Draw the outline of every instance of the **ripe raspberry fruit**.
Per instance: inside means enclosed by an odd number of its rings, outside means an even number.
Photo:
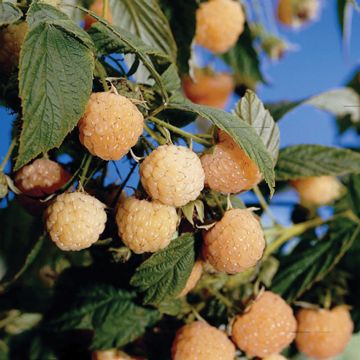
[[[261,360],[286,360],[288,359],[283,356],[279,354],[273,354],[269,356],[267,356]]]
[[[195,81],[192,80],[190,76],[184,77],[182,82],[184,93],[189,99],[195,103],[214,107],[222,109],[224,108],[231,93],[234,89],[234,83],[230,74],[224,73],[212,73],[204,71],[200,69],[195,69]]]
[[[134,252],[139,254],[146,252],[155,252],[166,247],[170,242],[176,230],[178,219],[177,213],[175,207],[164,205],[158,202],[151,202],[144,200],[139,200],[134,197],[129,197],[120,204],[116,214],[116,219],[119,235],[125,244]]]
[[[225,333],[203,322],[197,321],[192,323],[191,323],[184,326],[177,331],[175,339],[172,345],[172,360],[233,360],[235,356],[235,348],[231,341],[228,338]]]
[[[8,193],[8,185],[7,181],[6,176],[3,172],[0,171],[0,200],[4,198]]]
[[[264,357],[281,352],[285,348],[294,340],[296,331],[296,321],[291,308],[280,296],[269,291],[265,291],[254,301],[249,310],[244,313],[237,316],[232,329],[232,337],[237,346],[246,353],[250,357],[256,356],[260,357]]]
[[[349,311],[345,306],[337,306],[331,310],[319,309],[302,309],[297,313],[298,329],[296,337],[296,344],[299,350],[308,356],[317,359],[325,359],[332,358],[343,352],[352,335],[353,325]]]
[[[88,149],[90,153],[99,157],[105,160],[118,160],[128,152],[137,142],[143,131],[144,121],[143,115],[131,101],[123,96],[107,92],[99,92],[91,95],[84,114],[80,120],[78,125],[80,134],[80,142]]]
[[[178,297],[182,297],[187,295],[196,285],[200,279],[203,269],[203,264],[201,260],[197,260],[194,265],[190,275],[183,290],[182,290],[178,296]]]
[[[339,181],[334,177],[330,176],[321,176],[317,177],[312,177],[291,181],[291,185],[296,189],[300,197],[301,202],[306,205],[314,205],[318,206],[327,204],[335,200],[340,197],[341,193],[341,185]]]
[[[212,153],[205,154],[201,157],[201,161],[205,174],[205,185],[209,187],[210,189],[224,193],[236,193],[250,189],[261,181],[262,177],[258,168],[254,161],[250,159],[244,151],[233,141],[231,137],[221,130],[219,133],[219,138],[220,142],[214,146]]]
[[[11,73],[18,66],[21,47],[24,41],[25,36],[28,29],[27,23],[23,21],[19,23],[9,25],[0,31],[0,42],[1,46],[0,51],[0,72],[7,74]]]
[[[15,184],[20,191],[25,195],[33,197],[43,197],[53,193],[60,189],[63,186],[70,180],[71,176],[60,164],[48,159],[42,158],[36,160],[29,165],[23,167],[15,174]]]
[[[119,350],[115,349],[110,349],[112,350],[97,351],[92,353],[92,360],[136,360],[135,358],[131,357],[123,352]]]
[[[101,17],[103,17],[103,0],[95,0],[91,5],[89,9],[89,10],[93,12],[97,15]],[[87,31],[93,24],[97,22],[97,20],[89,14],[86,14],[84,18],[84,29]],[[112,16],[110,8],[108,8],[104,18],[106,20],[111,24],[112,22]]]
[[[243,271],[255,265],[262,257],[265,246],[265,241],[261,227],[258,221],[250,210],[244,209],[233,209],[226,212],[221,220],[212,228],[203,235],[204,240],[203,251],[204,258],[218,271],[233,274]]]
[[[195,39],[197,43],[215,53],[225,53],[236,43],[238,38],[244,30],[245,16],[242,8],[239,2],[231,0],[211,0],[201,4],[196,13],[196,32]]]
[[[310,21],[314,20],[318,17],[320,10],[320,4],[319,0],[279,0],[277,11],[279,21],[285,25],[290,26],[296,28],[301,26]]]
[[[104,208],[106,207],[102,203],[95,198],[87,194],[78,192],[66,193],[57,196],[52,204],[47,208],[45,216],[46,222],[46,227],[51,239],[60,249],[68,251],[78,251],[89,247],[99,239],[99,236],[104,230],[107,217]]]
[[[155,200],[157,200],[166,205],[181,207],[194,200],[198,197],[204,186],[204,181],[205,175],[200,160],[196,154],[185,146],[163,145],[154,150],[140,165],[140,171],[141,183],[148,194]]]

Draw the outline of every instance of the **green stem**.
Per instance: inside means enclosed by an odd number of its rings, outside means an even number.
[[[259,201],[261,206],[264,211],[269,217],[271,221],[274,225],[276,225],[278,224],[276,219],[272,213],[265,199],[258,186],[256,184],[252,189]]]
[[[106,20],[107,15],[109,11],[109,0],[104,0],[103,3],[103,8],[102,15]]]
[[[12,153],[17,141],[16,139],[13,139],[7,152],[0,166],[0,171],[3,171]]]
[[[147,133],[156,141],[161,145],[162,145],[166,143],[166,139],[159,135],[155,132],[146,124],[144,124],[144,127]]]
[[[221,215],[224,215],[225,212],[219,199],[217,194],[213,191],[212,192],[212,196],[221,213]]]
[[[88,153],[85,155],[86,159],[79,179],[79,183],[83,186],[84,182],[85,184],[86,176],[87,175],[92,159],[92,155]]]
[[[151,117],[149,120],[154,123],[158,125],[162,126],[179,135],[185,138],[190,139],[191,139],[196,142],[202,144],[206,146],[212,146],[211,142],[210,142],[195,135],[180,129],[164,121],[154,117]]]
[[[102,85],[104,90],[107,91],[111,90],[107,83],[106,78],[107,75],[104,66],[97,60],[95,64],[95,69],[96,73],[100,79]]]

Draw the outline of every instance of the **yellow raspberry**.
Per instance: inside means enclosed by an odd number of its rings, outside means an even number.
[[[309,357],[317,359],[325,359],[332,358],[343,352],[352,335],[353,325],[349,311],[345,306],[337,306],[331,310],[319,309],[302,309],[297,313],[298,329],[296,337],[296,344],[298,349]]]
[[[158,202],[151,202],[144,200],[139,200],[134,197],[129,197],[120,204],[116,214],[116,219],[119,235],[124,243],[134,252],[138,254],[146,252],[155,252],[166,247],[170,242],[176,230],[178,219],[177,213],[175,207],[164,205]]]
[[[249,158],[243,150],[233,141],[231,137],[221,130],[219,133],[219,138],[220,142],[214,147],[212,153],[205,154],[201,157],[201,161],[205,174],[205,185],[211,189],[217,191],[227,194],[230,193],[237,193],[250,189],[261,181],[262,177],[260,172],[255,162]]]
[[[97,15],[101,17],[103,17],[103,9],[104,3],[103,5],[103,0],[95,0],[91,5],[89,9],[89,10],[93,12]],[[93,24],[97,22],[97,20],[89,14],[86,14],[84,18],[84,30],[88,30]],[[110,7],[108,7],[106,15],[105,13],[104,19],[108,21],[111,25],[112,21],[112,16]]]
[[[224,53],[234,46],[244,29],[245,17],[242,7],[238,1],[228,0],[211,0],[201,4],[196,13],[196,32],[195,39],[197,43],[215,53]]]
[[[0,200],[4,198],[8,193],[8,184],[7,179],[5,174],[0,171]]]
[[[237,316],[233,325],[232,332],[232,337],[237,346],[246,353],[250,357],[256,356],[260,357],[264,357],[281,352],[285,348],[294,340],[296,331],[296,320],[293,314],[292,308],[278,295],[268,291],[265,291],[254,301],[249,310],[244,313]]]
[[[212,326],[200,321],[194,322],[184,326],[177,331],[175,339],[172,345],[172,360],[233,360],[235,356],[235,348],[231,341],[228,338],[225,333]]]
[[[232,76],[227,73],[210,73],[205,70],[199,69],[195,69],[195,81],[190,76],[186,76],[183,78],[182,85],[185,95],[193,102],[197,104],[205,105],[223,109],[227,102],[231,93],[234,89],[234,82]]]
[[[198,197],[204,186],[204,181],[205,175],[200,160],[196,154],[186,147],[171,145],[162,145],[155,150],[144,160],[140,166],[140,171],[141,183],[148,194],[155,200],[157,200],[164,204],[177,207],[181,207],[194,200]]]
[[[80,134],[80,142],[88,149],[90,153],[99,157],[105,160],[118,160],[126,154],[137,142],[143,131],[144,121],[143,115],[131,101],[123,96],[107,92],[93,93],[90,98],[83,116],[80,120],[78,125]]]
[[[196,285],[200,279],[203,269],[203,264],[201,260],[197,260],[194,265],[190,275],[187,281],[185,286],[178,296],[178,297],[182,297],[187,295]]]
[[[42,197],[54,193],[67,183],[72,176],[59,164],[51,160],[42,158],[36,160],[30,164],[23,167],[15,174],[15,184],[20,191],[25,195],[33,197]]]
[[[233,274],[243,271],[255,265],[262,257],[265,246],[265,241],[260,224],[251,211],[246,209],[233,209],[226,212],[221,220],[212,228],[204,234],[203,257],[218,271]]]
[[[279,21],[285,25],[290,26],[296,28],[301,26],[310,21],[314,20],[318,17],[320,10],[320,4],[319,0],[279,0],[277,11]]]
[[[310,177],[291,181],[291,185],[296,189],[300,197],[301,202],[306,205],[318,205],[316,206],[324,205],[330,203],[340,197],[342,188],[340,183],[335,177],[329,176],[320,176],[318,177]]]
[[[18,66],[21,47],[24,41],[25,36],[28,29],[27,23],[23,21],[19,23],[9,25],[0,31],[0,45],[1,43],[0,52],[0,73],[8,74],[12,71]]]
[[[280,354],[272,354],[272,355],[264,357],[262,360],[287,360],[287,358],[286,358]]]
[[[47,208],[45,216],[46,220],[46,227],[51,239],[60,249],[68,251],[78,251],[89,247],[98,240],[100,235],[104,230],[107,217],[104,209],[105,205],[95,198],[87,194],[78,192],[66,193],[57,196],[53,203]]]
[[[126,354],[119,350],[115,349],[109,349],[111,350],[97,351],[93,352],[92,355],[92,360],[135,360],[135,359]]]

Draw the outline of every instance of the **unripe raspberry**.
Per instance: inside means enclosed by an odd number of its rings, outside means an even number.
[[[21,47],[24,41],[25,36],[28,29],[27,23],[23,21],[19,23],[9,25],[0,31],[0,73],[8,74],[12,71],[18,66]]]
[[[214,146],[212,153],[205,154],[201,157],[201,161],[205,174],[205,183],[210,189],[224,193],[236,193],[250,189],[261,181],[262,177],[260,172],[255,162],[247,156],[247,154],[233,141],[231,137],[221,130],[219,133],[219,138],[220,142]]]
[[[195,70],[195,80],[192,80],[190,76],[183,77],[183,89],[186,96],[192,101],[197,104],[210,106],[222,109],[224,108],[231,93],[234,89],[234,83],[231,75],[227,73],[208,73],[199,69]]]
[[[205,175],[200,160],[196,154],[186,147],[171,145],[162,145],[155,150],[144,160],[140,166],[140,171],[141,183],[148,194],[155,200],[157,200],[164,204],[177,207],[181,207],[194,200],[198,197],[204,186],[204,181]]]
[[[345,306],[337,306],[331,310],[319,309],[302,309],[297,313],[298,329],[296,337],[296,344],[298,349],[309,357],[317,359],[325,359],[332,358],[343,352],[352,335],[353,325],[349,311]]]
[[[95,198],[87,194],[78,192],[66,193],[57,196],[52,204],[47,208],[45,216],[46,220],[46,227],[51,239],[60,249],[68,251],[78,251],[89,247],[98,240],[100,235],[104,230],[107,217],[104,208],[106,207],[102,203]]]
[[[203,322],[197,321],[192,323],[191,323],[184,326],[177,331],[175,339],[172,345],[172,360],[233,360],[235,356],[235,348],[231,341],[228,338],[225,333]]]
[[[279,0],[277,11],[279,21],[285,25],[293,27],[299,27],[312,20],[314,20],[318,17],[320,9],[320,4],[319,0]]]
[[[249,309],[243,314],[237,316],[232,329],[232,337],[237,346],[249,356],[265,357],[270,355],[279,353],[285,348],[294,340],[296,331],[296,321],[291,308],[280,296],[268,291],[264,291],[253,303]]]
[[[137,142],[143,131],[144,121],[143,115],[131,101],[123,96],[107,92],[95,93],[91,95],[84,114],[79,122],[80,142],[88,149],[90,153],[99,157],[105,160],[118,160],[128,152]]]
[[[251,211],[246,209],[233,209],[226,212],[221,220],[213,227],[208,231],[204,233],[203,257],[213,266],[215,270],[232,274],[238,273],[247,269],[255,265],[262,257],[265,246],[265,241],[260,224]]]
[[[139,200],[134,197],[129,197],[120,204],[116,214],[116,219],[119,235],[124,243],[134,252],[139,254],[146,252],[155,252],[166,247],[170,242],[176,230],[178,219],[177,213],[175,207],[164,205],[158,202],[151,202],[144,200]]]
[[[196,32],[195,39],[197,43],[215,53],[224,53],[234,46],[244,29],[245,15],[241,6],[238,1],[228,0],[211,0],[201,4],[196,13]]]
[[[196,285],[200,279],[203,269],[203,264],[201,260],[197,260],[194,265],[190,275],[187,281],[185,286],[178,296],[178,297],[182,297],[187,295]]]
[[[71,176],[60,164],[48,159],[42,158],[36,160],[30,164],[23,167],[15,174],[15,184],[20,191],[25,195],[33,197],[43,197],[53,193],[60,189],[63,186],[70,180]]]
[[[340,197],[342,188],[340,183],[335,177],[329,176],[321,176],[317,177],[312,177],[301,179],[291,181],[291,185],[296,189],[300,197],[301,202],[306,205],[318,205],[316,206],[324,205],[330,203]]]
[[[89,10],[93,12],[100,17],[103,17],[103,0],[95,0],[91,5],[89,9]],[[97,22],[97,20],[89,14],[86,14],[84,18],[84,29],[87,31],[93,24]],[[112,16],[110,7],[109,7],[104,17],[104,19],[108,21],[111,25],[112,21]]]

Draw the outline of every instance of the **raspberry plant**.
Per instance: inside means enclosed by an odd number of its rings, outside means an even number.
[[[0,359],[126,359],[227,360],[251,358],[275,359],[294,358],[300,352],[316,358],[339,355],[360,327],[359,277],[360,221],[360,156],[358,150],[306,144],[280,148],[279,121],[295,108],[307,103],[336,115],[340,133],[349,128],[360,130],[359,73],[344,87],[297,101],[263,104],[255,92],[258,84],[265,81],[260,64],[264,57],[280,59],[291,47],[251,14],[259,10],[258,1],[216,0],[131,0],[75,1],[26,0],[18,3],[0,2],[0,103],[15,115],[11,143],[0,167],[0,253],[4,267],[0,285]],[[278,20],[289,27],[303,26],[321,15],[319,0],[295,1],[278,1]],[[292,224],[284,227],[271,211],[275,193],[292,188],[298,192],[299,202],[291,204]],[[231,71],[222,74],[211,68],[200,68],[195,56],[201,45],[228,65]],[[356,4],[351,1],[338,1],[340,24],[345,37],[346,15]],[[228,94],[234,90],[239,99],[230,113],[223,110]],[[196,125],[199,118],[211,125],[206,130]],[[109,173],[115,167],[119,179],[110,182]],[[323,205],[332,211],[330,217],[323,217]],[[242,194],[254,194],[252,200]]]

